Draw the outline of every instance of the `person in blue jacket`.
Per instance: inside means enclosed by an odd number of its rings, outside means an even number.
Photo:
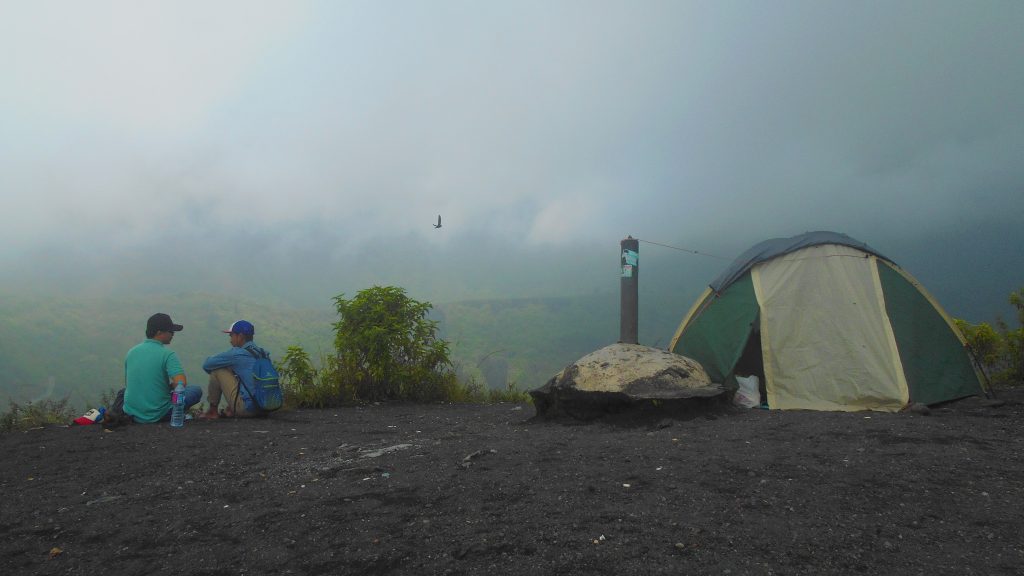
[[[229,340],[232,346],[229,350],[207,357],[202,368],[210,375],[207,396],[209,407],[200,417],[210,419],[222,417],[249,417],[263,415],[263,411],[256,405],[249,392],[253,387],[253,367],[257,359],[250,350],[262,351],[253,341],[255,330],[253,324],[245,320],[238,320],[223,332],[229,334]],[[222,412],[218,410],[222,397],[225,401],[226,405]]]

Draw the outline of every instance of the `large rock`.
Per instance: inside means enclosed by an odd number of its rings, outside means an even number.
[[[721,397],[726,391],[722,386],[712,383],[701,365],[694,360],[662,350],[641,345],[617,343],[592,352],[567,367],[541,387],[530,392],[539,416],[558,416],[564,414],[579,417],[590,417],[643,401],[656,401],[663,403],[692,399],[709,399]]]

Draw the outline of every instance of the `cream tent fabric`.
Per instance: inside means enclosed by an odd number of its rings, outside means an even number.
[[[751,271],[755,293],[760,306],[761,342],[769,406],[780,409],[863,410],[897,411],[907,404],[909,395],[893,332],[888,320],[874,256],[852,248],[833,244],[810,247],[755,266]]]

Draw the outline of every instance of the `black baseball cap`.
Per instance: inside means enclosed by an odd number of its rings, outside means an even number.
[[[147,324],[147,331],[156,331],[175,332],[183,330],[183,326],[174,323],[169,315],[164,313],[156,313],[149,318]]]

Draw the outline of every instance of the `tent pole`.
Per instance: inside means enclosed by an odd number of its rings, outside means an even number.
[[[621,279],[620,284],[620,343],[638,344],[638,283],[639,269],[638,262],[639,240],[628,236],[620,242]]]

